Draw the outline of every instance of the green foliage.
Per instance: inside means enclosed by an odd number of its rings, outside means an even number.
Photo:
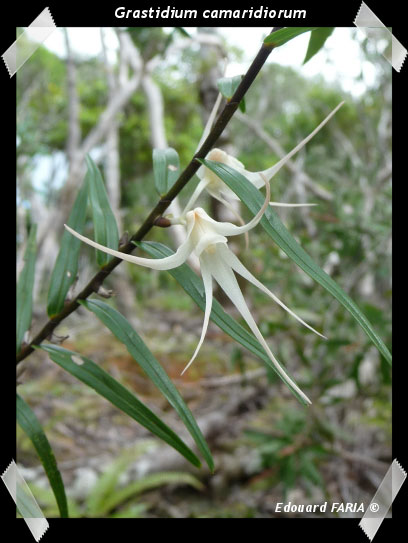
[[[68,372],[93,389],[102,396],[154,434],[174,448],[196,467],[202,466],[199,459],[181,439],[133,394],[98,366],[89,359],[61,347],[48,345],[41,345],[41,349],[47,352],[52,360]]]
[[[91,489],[86,499],[86,514],[93,517],[104,516],[114,507],[110,507],[108,503],[117,492],[116,488],[119,484],[119,479],[127,470],[130,464],[138,458],[142,454],[148,450],[151,444],[148,442],[142,442],[141,444],[131,449],[124,450],[114,462],[107,466],[101,475]]]
[[[163,28],[157,27],[129,27],[127,30],[136,46],[138,47],[141,52],[143,58],[146,62],[158,54],[160,55],[164,53],[167,47],[171,42]]]
[[[164,196],[171,188],[178,177],[180,172],[180,163],[178,154],[173,148],[169,148],[165,149],[153,149],[153,165],[156,189],[159,195]]]
[[[293,326],[289,318],[276,313],[264,296],[249,286],[249,297],[262,320],[262,333],[274,338],[279,356],[297,368],[299,380],[326,404],[343,413],[349,400],[331,393],[335,386],[354,381],[359,399],[371,406],[357,421],[363,428],[373,427],[390,439],[390,411],[389,388],[391,377],[388,350],[383,348],[383,357],[370,349],[374,333],[387,344],[391,343],[389,234],[391,219],[391,189],[386,177],[381,181],[391,143],[386,118],[391,69],[365,41],[361,47],[377,71],[377,80],[360,97],[349,95],[337,84],[328,85],[321,76],[308,80],[290,68],[267,63],[247,95],[247,114],[287,151],[312,130],[342,98],[346,103],[323,133],[319,133],[296,159],[295,166],[332,196],[332,201],[320,201],[319,207],[304,213],[278,210],[282,221],[298,242],[325,269],[331,255],[338,258],[327,273],[360,308],[376,332],[365,335],[357,322],[323,289],[317,289],[307,275],[297,272],[292,259],[270,240],[271,233],[258,229],[251,234],[251,249],[239,257],[248,260],[262,282],[273,290],[284,293],[285,302],[310,323],[323,327],[330,340],[323,342]],[[68,131],[65,62],[41,46],[17,77],[18,121],[17,169],[19,177],[19,198],[28,205],[32,196],[40,192],[52,204],[57,188],[46,184],[40,191],[34,187],[31,172],[38,157],[65,149]],[[152,75],[163,91],[166,135],[184,165],[191,159],[202,130],[197,84],[206,68],[198,48],[190,47],[168,59],[164,52],[183,30],[176,29],[172,32],[158,28],[134,28],[128,30],[146,60],[161,54],[160,66]],[[287,412],[284,397],[271,408],[281,420],[272,420],[258,438],[252,433],[251,439],[258,444],[263,468],[274,470],[268,484],[282,481],[286,491],[299,482],[307,486],[322,485],[320,466],[334,440],[351,440],[346,419],[343,434],[329,422],[325,414],[311,421],[302,410]],[[146,99],[138,89],[118,117],[120,153],[121,207],[127,229],[132,233],[157,200],[149,139],[150,131]],[[187,319],[192,300],[203,310],[204,294],[201,280],[185,265],[166,274],[147,273],[136,266],[128,266],[140,311],[147,320],[150,308],[174,309]],[[100,498],[93,511],[94,516],[141,517],[149,505],[133,502],[133,496],[158,483],[155,479],[139,480],[121,489],[117,481],[128,465],[119,461],[120,469],[107,469],[93,495]],[[90,60],[76,59],[81,135],[84,139],[100,119],[109,98],[104,65],[98,57]],[[239,158],[249,170],[258,171],[276,162],[280,157],[234,118],[229,127]],[[17,292],[18,318],[24,317],[17,329],[17,350],[31,321],[31,295],[33,274],[27,272],[35,260],[35,224],[30,232],[31,243],[30,266],[25,266],[28,282],[21,275]],[[269,360],[254,338],[215,302],[211,318],[224,331],[267,364]],[[311,30],[305,63],[322,48],[331,28],[285,29],[269,36],[265,42],[281,45],[301,32]],[[301,199],[301,177],[284,168],[272,182],[272,199],[282,201]],[[50,316],[61,308],[68,288],[59,255],[53,275],[48,308]],[[53,491],[35,490],[35,496],[47,502],[46,516],[58,515]],[[141,243],[141,247],[155,257],[168,256],[172,251],[159,243]],[[68,501],[71,517],[90,516],[88,505]],[[252,516],[253,512],[227,508],[213,511],[212,516]],[[231,359],[241,371],[247,363],[244,351],[233,350]],[[267,214],[268,228],[278,229],[291,247],[277,216]],[[230,353],[214,348],[216,363],[227,361]],[[153,234],[156,241],[167,243],[168,232],[156,229]],[[38,399],[64,384],[48,382]],[[179,297],[172,276],[181,284],[190,297]],[[193,179],[181,194],[181,203],[190,196],[194,183]],[[373,368],[370,382],[363,379],[366,363]],[[304,184],[304,199],[315,202],[315,197]],[[90,368],[86,358],[80,367],[71,361],[69,369]],[[77,257],[67,249],[74,266],[71,279],[75,278]],[[127,395],[117,388],[117,398],[124,401]],[[27,424],[27,435],[36,429],[35,423]],[[110,377],[99,373],[101,386]],[[362,290],[365,278],[373,288]],[[32,221],[28,210],[25,221],[29,227]],[[82,409],[81,418],[89,416],[88,409]],[[30,399],[33,388],[24,384]],[[69,235],[73,248],[79,241]],[[98,171],[98,187],[104,187]],[[64,235],[60,252],[65,254]],[[80,388],[73,393],[77,397],[84,391]],[[26,302],[20,302],[24,288]]]
[[[93,217],[94,232],[95,242],[113,249],[118,249],[119,235],[115,217],[111,208],[103,180],[99,170],[89,155],[87,157],[87,165],[88,169],[85,180],[85,183],[88,188],[89,199]],[[96,254],[97,262],[100,267],[104,267],[113,257],[101,251],[96,250]]]
[[[68,517],[68,509],[64,486],[62,478],[56,462],[54,454],[42,427],[34,413],[25,401],[17,394],[17,419],[18,423],[30,439],[43,465],[48,478],[58,506],[59,512],[61,517]]]
[[[34,483],[28,482],[28,486],[35,497],[40,506],[43,513],[46,518],[54,518],[59,516],[59,510],[55,500],[55,497],[53,493],[49,488],[45,488]],[[67,504],[69,511],[69,518],[78,518],[82,515],[79,507],[75,501],[67,497]]]
[[[264,39],[264,44],[274,47],[278,47],[286,43],[296,37],[306,32],[316,30],[316,27],[290,27],[288,28],[283,28],[277,31],[272,33]]]
[[[392,357],[388,349],[369,321],[355,303],[311,258],[300,246],[288,231],[280,220],[277,214],[269,206],[266,210],[260,223],[269,235],[288,256],[313,279],[327,290],[349,311],[384,357],[391,364]],[[206,160],[199,160],[221,178],[239,197],[251,211],[255,215],[263,203],[263,198],[259,191],[251,184],[237,171],[227,165]]]
[[[65,92],[66,76],[64,61],[41,45],[31,57],[31,62],[26,63],[24,69],[19,72],[17,80],[17,102],[19,106],[17,122],[18,154],[32,156],[38,153],[47,154],[51,152],[56,148],[61,150],[65,148],[67,127],[66,116],[67,101]]]
[[[104,302],[95,300],[82,301],[82,305],[95,314],[105,325],[125,346],[135,361],[141,366],[155,386],[159,389],[170,404],[177,412],[195,441],[199,449],[203,455],[211,471],[214,471],[214,462],[207,444],[191,412],[183,400],[177,389],[157,360],[154,357],[140,337],[127,320],[117,311]]]
[[[122,479],[128,477],[129,468],[139,457],[150,449],[152,442],[144,441],[129,449],[125,449],[113,462],[105,467],[95,483],[90,489],[84,501],[80,502],[68,499],[71,518],[142,518],[151,505],[147,501],[143,501],[143,495],[150,490],[166,486],[188,486],[199,491],[204,489],[203,484],[194,476],[186,472],[159,472],[139,478],[131,482],[123,484]],[[56,509],[54,496],[49,490],[30,483],[29,486],[39,503],[46,517],[54,517],[58,514]]]
[[[276,370],[267,354],[254,336],[225,312],[220,304],[214,299],[210,319],[226,333],[261,359],[276,372]],[[203,283],[200,277],[199,279],[188,265],[184,264],[176,268],[168,271],[178,282],[200,308],[204,311],[205,307],[205,296]],[[153,256],[158,258],[172,254],[172,251],[164,245],[152,242],[143,242],[136,244]],[[284,377],[278,374],[294,395],[301,403],[306,403],[292,387],[291,383],[287,381]]]
[[[273,469],[273,474],[262,479],[260,485],[265,486],[281,483],[284,491],[285,499],[289,490],[295,487],[299,480],[303,481],[309,492],[312,486],[323,488],[324,482],[318,467],[320,463],[328,458],[329,452],[324,446],[316,444],[318,430],[312,420],[308,419],[305,411],[289,408],[284,410],[279,419],[275,424],[274,434],[267,433],[253,429],[244,432],[248,439],[255,444],[260,461],[260,471]]]
[[[181,485],[188,485],[198,490],[202,490],[204,487],[200,481],[189,473],[177,472],[158,472],[144,477],[137,481],[135,481],[111,494],[107,498],[100,513],[100,514],[104,515],[109,511],[116,508],[129,499],[151,489],[170,484]]]
[[[34,278],[36,255],[36,238],[37,226],[32,224],[30,231],[24,256],[24,265],[19,277],[17,288],[17,322],[16,329],[16,351],[19,352],[23,341],[24,335],[31,325],[32,313],[32,297],[34,282]]]
[[[51,318],[56,315],[62,310],[69,288],[75,281],[77,277],[79,254],[81,242],[67,231],[64,231],[61,242],[60,248],[51,277],[49,286],[47,312]],[[67,224],[77,232],[82,233],[85,222],[88,193],[88,187],[85,179],[83,186],[79,192],[75,201],[70,215]]]
[[[222,78],[217,81],[217,85],[222,95],[229,100],[231,99],[238,87],[241,82],[243,77],[242,75],[237,75],[239,76],[227,77]],[[245,98],[243,98],[239,105],[240,110],[244,113],[246,112]]]
[[[304,64],[307,62],[324,47],[325,43],[329,36],[333,33],[334,27],[322,27],[316,29],[312,31],[310,37],[308,47],[303,63]]]
[[[79,120],[82,139],[86,138],[89,133],[99,121],[102,114],[106,107],[108,100],[108,87],[106,77],[106,69],[97,57],[89,59],[76,61],[77,75],[77,81],[76,88],[80,104],[79,115]]]

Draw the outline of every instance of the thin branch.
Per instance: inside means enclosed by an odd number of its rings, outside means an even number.
[[[132,252],[135,248],[133,241],[141,241],[151,230],[157,218],[161,216],[171,203],[197,171],[200,165],[196,158],[204,158],[213,147],[237,109],[242,99],[250,87],[272,51],[273,46],[262,44],[258,53],[231,99],[226,104],[209,135],[168,193],[162,197],[138,230],[124,246],[120,247],[121,252],[128,254]],[[27,357],[34,350],[34,346],[41,344],[61,322],[79,307],[79,300],[83,300],[98,290],[103,282],[123,260],[115,257],[105,267],[98,271],[81,292],[57,315],[48,321],[32,341],[17,353],[16,360],[17,364]],[[273,32],[277,31],[281,27],[274,27]]]

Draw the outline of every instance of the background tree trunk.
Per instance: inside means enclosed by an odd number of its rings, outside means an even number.
[[[117,222],[119,233],[123,233],[122,215],[120,209],[121,193],[120,170],[119,139],[119,125],[117,115],[113,119],[106,134],[105,149],[105,161],[104,175],[109,201]],[[139,322],[135,315],[135,303],[134,288],[129,278],[127,266],[120,266],[113,276],[113,288],[118,309],[134,326]],[[116,77],[108,58],[105,42],[104,29],[101,29],[101,41],[108,85],[108,98],[110,103],[113,100],[116,92],[121,85],[120,79],[124,77],[123,67]],[[125,66],[124,62],[119,61],[119,66]]]
[[[151,144],[153,148],[164,149],[168,147],[164,123],[164,102],[160,87],[155,82],[151,76],[150,71],[155,61],[155,57],[147,64],[145,73],[142,79],[142,86],[147,100],[150,124],[150,132]],[[186,232],[184,227],[180,225],[176,225],[169,228],[169,233],[174,241],[175,248],[179,247],[184,241],[186,237]],[[166,211],[166,214],[172,214],[176,217],[180,216],[182,211],[178,199],[176,197]],[[193,269],[199,270],[199,263],[198,258],[194,255],[190,255],[188,260]]]

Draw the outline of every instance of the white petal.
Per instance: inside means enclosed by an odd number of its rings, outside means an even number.
[[[269,183],[264,178],[264,182],[266,190],[266,194],[264,202],[258,213],[254,216],[252,220],[245,225],[241,226],[237,226],[231,223],[225,222],[218,222],[211,218],[207,215],[206,219],[213,224],[215,230],[220,234],[226,236],[232,236],[242,234],[254,228],[260,221],[265,211],[268,206],[270,199],[270,188]]]
[[[292,156],[296,153],[310,141],[320,130],[333,116],[344,103],[344,100],[304,139],[296,146],[284,157],[273,166],[267,169],[262,172],[246,172],[245,175],[257,188],[261,188],[263,185],[263,181],[259,174],[263,173],[268,180],[268,181],[289,161]]]
[[[300,389],[296,384],[286,373],[274,356],[269,348],[249,310],[238,284],[235,276],[231,268],[216,255],[211,260],[211,272],[214,278],[234,304],[245,320],[253,333],[265,350],[281,378],[306,402],[312,404],[309,399]]]
[[[205,258],[201,258],[200,261],[201,272],[205,290],[205,302],[206,300],[205,312],[202,330],[200,340],[194,353],[192,357],[187,365],[181,374],[182,376],[195,359],[200,349],[205,337],[208,327],[210,314],[211,314],[213,294],[212,282],[212,278],[211,273],[206,262],[205,263]]]
[[[226,246],[220,246],[219,251],[227,265],[231,266],[235,271],[273,299],[277,303],[291,315],[299,321],[303,325],[321,337],[327,340],[327,338],[305,322],[291,310],[281,301],[266,287],[250,273],[233,252]]]
[[[268,203],[270,206],[279,207],[309,207],[318,205],[319,204],[313,203],[288,203],[272,202],[272,201]]]
[[[202,136],[195,151],[195,153],[199,150],[202,145],[207,138],[210,132],[214,122],[218,109],[222,99],[222,95],[223,94],[219,93],[216,100],[203,132]]]
[[[160,259],[153,259],[138,257],[105,247],[93,241],[78,233],[65,224],[64,225],[69,232],[82,241],[106,253],[132,263],[145,267],[158,270],[168,270],[179,266],[184,263],[193,250],[193,245],[190,238],[191,228],[187,238],[179,247],[177,251],[173,255]]]
[[[208,184],[208,180],[204,178],[203,180],[202,178],[193,192],[180,217],[184,217],[188,211],[192,208],[197,200]]]

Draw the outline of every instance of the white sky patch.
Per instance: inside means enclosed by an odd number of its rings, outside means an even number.
[[[99,27],[68,27],[68,34],[73,53],[85,58],[91,58],[102,54],[102,47]],[[49,50],[61,57],[66,57],[66,52],[65,41],[62,29],[58,29],[43,43]],[[116,62],[116,52],[118,45],[118,40],[114,31],[109,27],[105,29],[105,41],[108,53],[108,58],[110,62]]]

